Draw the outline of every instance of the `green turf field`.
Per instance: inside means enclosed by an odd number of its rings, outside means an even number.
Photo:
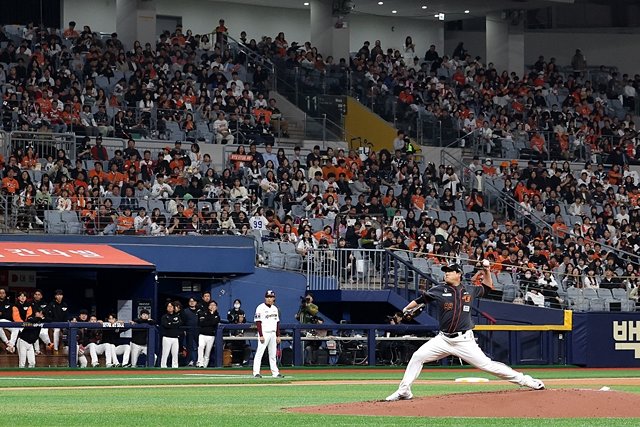
[[[370,371],[365,368],[359,371],[300,371],[285,369],[285,380],[250,378],[249,372],[232,376],[228,370],[198,370],[177,372],[154,370],[110,374],[108,370],[96,370],[94,375],[72,371],[35,370],[16,372],[7,371],[0,373],[0,425],[15,426],[103,426],[158,426],[162,425],[197,426],[347,426],[427,425],[432,426],[567,426],[639,426],[640,419],[553,419],[543,420],[521,419],[447,419],[396,417],[340,416],[322,416],[285,413],[282,408],[382,399],[394,390],[401,375],[400,371]],[[534,371],[540,379],[567,378],[619,378],[640,377],[640,370],[581,370],[550,369]],[[412,390],[416,396],[474,391],[494,391],[518,387],[503,383],[493,383],[462,385],[434,384],[415,384]],[[452,380],[461,376],[491,377],[477,371],[462,372],[448,369],[427,369],[421,374],[420,380]],[[363,383],[335,385],[319,383],[308,384],[302,381],[330,381],[353,380]],[[614,386],[615,390],[640,393],[640,386]],[[367,383],[367,380],[394,380],[390,384]],[[257,383],[270,385],[259,387],[245,386]],[[607,385],[605,380],[591,389]]]

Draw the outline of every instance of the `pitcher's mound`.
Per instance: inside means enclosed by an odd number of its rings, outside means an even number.
[[[640,417],[640,394],[611,391],[604,391],[577,389],[554,389],[537,391],[529,390],[511,390],[495,392],[482,392],[451,394],[438,396],[416,397],[412,400],[391,402],[378,401],[307,407],[289,408],[291,412],[322,414],[363,415],[384,416],[459,417],[510,417],[535,418]]]

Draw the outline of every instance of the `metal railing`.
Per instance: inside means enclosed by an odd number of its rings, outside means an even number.
[[[311,290],[336,290],[340,289],[359,290],[383,290],[387,284],[385,276],[388,272],[384,268],[386,263],[384,250],[378,249],[315,249],[308,252],[306,259],[306,266],[307,288]]]
[[[7,329],[18,328],[31,328],[36,327],[41,328],[67,330],[68,359],[69,367],[74,368],[78,367],[79,358],[78,349],[78,329],[105,329],[107,330],[116,328],[120,330],[142,329],[148,331],[147,338],[146,367],[153,367],[155,364],[155,357],[157,338],[157,328],[151,325],[126,322],[117,322],[113,324],[106,322],[44,322],[40,323],[26,322],[6,322],[0,323],[0,327]],[[134,367],[137,361],[133,361]],[[60,347],[62,348],[62,339]]]
[[[405,335],[418,333],[422,335],[435,331],[433,327],[416,325],[360,324],[280,324],[281,340],[293,351],[291,365],[300,366],[304,364],[305,347],[311,342],[333,341],[337,344],[334,364],[353,364],[375,366],[382,357],[380,344],[384,342],[414,342],[419,345],[423,344],[430,337],[422,336],[411,336],[385,337],[386,332],[391,332],[397,335]],[[236,340],[252,343],[257,341],[253,325],[247,324],[219,324],[217,337],[224,337],[215,341],[214,347],[216,367],[223,366],[223,355],[225,343]],[[228,337],[225,332],[239,331],[251,330],[251,334],[243,335],[239,337],[234,336]],[[318,334],[314,336],[309,336],[304,332],[315,330]]]
[[[8,135],[4,131],[0,137],[3,141],[3,147],[5,159],[19,151],[24,155],[29,147],[33,148],[34,152],[41,158],[46,158],[50,156],[55,159],[57,156],[57,151],[61,149],[65,151],[67,158],[76,158],[76,149],[75,134],[71,133],[64,133],[60,134],[18,131],[12,131]],[[18,161],[22,161],[21,157]]]
[[[437,283],[428,271],[422,271],[416,268],[409,260],[407,253],[403,251],[392,251],[381,249],[366,249],[336,248],[334,249],[318,249],[310,250],[306,258],[306,265],[307,289],[312,290],[376,290],[393,289],[399,294],[408,299],[414,298],[419,289]]]

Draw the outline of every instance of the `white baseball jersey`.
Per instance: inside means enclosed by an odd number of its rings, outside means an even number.
[[[277,325],[279,321],[279,312],[278,308],[274,305],[268,306],[264,303],[261,303],[256,309],[254,320],[255,322],[262,321],[262,333],[277,332]]]

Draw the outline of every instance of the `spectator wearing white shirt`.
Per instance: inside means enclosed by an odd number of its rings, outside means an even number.
[[[630,170],[629,165],[630,164],[625,164],[623,167],[623,178],[625,178],[628,176],[632,176],[634,185],[639,185],[640,183],[640,176],[637,171],[633,170]]]
[[[151,222],[150,218],[147,214],[145,207],[140,207],[138,214],[134,219],[134,227],[136,234],[149,234],[150,222]]]
[[[623,106],[633,112],[635,108],[635,98],[637,94],[636,90],[633,84],[634,84],[633,80],[628,80],[625,85],[623,89]]]
[[[487,154],[490,154],[492,150],[496,145],[493,139],[493,131],[490,127],[488,121],[485,121],[482,128],[481,133],[481,141],[485,148]]]
[[[71,211],[72,209],[72,202],[71,198],[68,197],[68,191],[65,189],[63,189],[61,195],[58,199],[56,205],[56,209],[59,211]]]
[[[268,230],[267,226],[269,222],[267,218],[264,215],[264,207],[260,206],[249,220],[250,225],[253,230],[267,231]]]
[[[583,281],[583,287],[586,288],[591,288],[595,289],[599,288],[600,280],[600,278],[595,274],[595,270],[593,268],[589,267],[587,270],[587,274],[584,276]]]
[[[466,117],[463,123],[463,126],[465,133],[469,133],[474,131],[477,127],[477,125],[475,117],[473,112],[470,112],[467,118]]]
[[[219,112],[217,120],[213,121],[213,128],[216,132],[215,139],[217,144],[233,144],[234,140],[234,136],[230,132],[228,122],[225,118],[225,114],[223,112]]]
[[[619,211],[615,218],[616,222],[621,225],[625,220],[627,224],[628,222],[629,224],[630,217],[627,211],[627,210],[626,206],[619,206]]]
[[[151,194],[152,199],[166,199],[170,197],[173,193],[173,189],[169,184],[164,182],[165,176],[159,173],[156,177],[156,181],[152,187]]]
[[[239,76],[237,72],[233,72],[232,75],[232,79],[227,82],[227,89],[232,87],[232,84],[235,83],[236,87],[236,89],[234,93],[239,91],[240,96],[241,95],[243,90],[244,90],[244,84],[239,78]]]

